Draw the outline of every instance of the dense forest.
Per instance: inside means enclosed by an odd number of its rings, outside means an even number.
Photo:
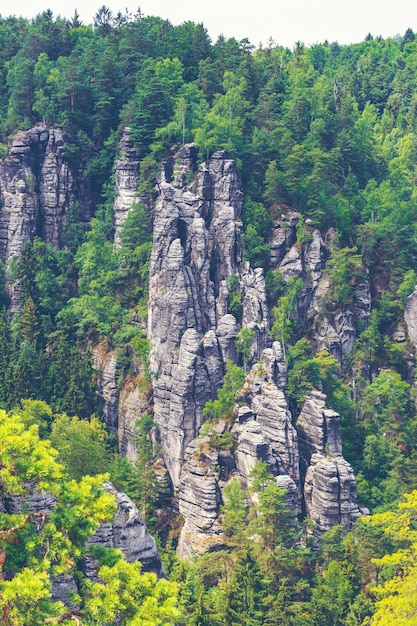
[[[417,623],[416,564],[417,475],[416,342],[403,316],[417,281],[417,37],[411,29],[389,40],[369,34],[362,43],[342,46],[335,42],[285,48],[273,41],[256,49],[249,41],[220,38],[213,44],[203,25],[189,22],[176,26],[161,18],[110,12],[104,5],[96,14],[93,26],[55,17],[49,9],[32,20],[14,17],[0,17],[0,160],[6,163],[14,135],[32,128],[61,129],[66,138],[62,157],[72,174],[74,192],[57,241],[47,242],[40,223],[17,255],[2,256],[0,306],[0,437],[0,624],[20,626],[49,623],[224,626],[312,626]],[[181,517],[175,504],[175,492],[160,476],[161,447],[152,413],[152,346],[146,331],[151,251],[161,163],[192,142],[200,165],[222,150],[236,162],[245,200],[238,220],[245,262],[263,270],[271,322],[269,337],[281,344],[287,371],[285,394],[294,423],[313,388],[327,395],[327,406],[340,415],[344,455],[355,472],[359,503],[365,513],[348,532],[338,523],[319,538],[302,505],[296,517],[266,463],[259,461],[250,472],[248,487],[225,470],[221,516],[223,544],[217,549],[184,561],[176,553]],[[97,583],[86,579],[79,567],[87,539],[114,513],[114,502],[100,487],[108,478],[132,498],[157,541],[168,578],[158,579],[110,548],[96,555],[101,567]],[[242,319],[243,298],[236,273],[228,277],[228,312],[238,320],[234,363],[229,362],[213,397],[205,404],[202,431],[212,449],[230,453],[237,447],[232,427],[245,377],[258,360],[250,350],[254,332]],[[98,345],[116,355],[116,385],[137,385],[149,401],[133,429],[135,460],[120,454],[116,428],[107,422],[93,352]],[[294,250],[306,250],[318,232],[324,243],[320,253],[326,285],[313,321],[303,307],[309,276],[285,275],[274,264],[271,240],[290,214],[296,216]],[[130,149],[138,156],[139,180],[137,195],[115,242],[115,161],[121,157],[119,145],[128,126]],[[28,484],[53,495],[57,504],[47,519],[26,509],[10,515],[4,504],[9,497],[27,494]],[[354,338],[349,350],[318,342],[323,321],[353,310]],[[69,608],[51,599],[51,579],[76,570],[78,592]],[[370,315],[358,315],[358,285],[369,287]],[[29,196],[38,193],[36,172],[25,176]],[[0,228],[0,257],[7,237]]]

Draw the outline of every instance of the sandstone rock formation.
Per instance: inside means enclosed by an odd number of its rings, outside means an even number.
[[[407,330],[411,343],[415,346],[417,346],[417,287],[415,287],[411,295],[407,297],[405,306],[404,315],[405,322],[407,326]]]
[[[341,524],[346,530],[350,530],[360,514],[356,501],[356,484],[352,468],[346,460],[340,456],[330,457],[317,453],[312,456],[305,478],[304,493],[306,515],[316,523],[315,535],[319,537],[325,532],[335,525]]]
[[[181,557],[186,558],[209,551],[223,543],[221,536],[221,525],[218,518],[222,501],[222,497],[219,484],[218,453],[214,450],[210,450],[207,439],[201,437],[194,440],[187,449],[185,462],[182,470],[179,488],[179,509],[184,519],[184,525],[181,531],[178,547],[178,552]]]
[[[270,464],[276,466],[273,473],[290,475],[297,482],[299,478],[298,447],[297,434],[292,424],[292,418],[283,389],[286,381],[286,362],[279,342],[274,342],[272,348],[264,349],[262,361],[255,364],[247,377],[242,392],[242,397],[249,409],[246,413],[243,424],[235,425],[234,430],[238,436],[238,445],[236,453],[237,464],[243,475],[247,476],[248,472],[258,460],[265,460]],[[268,446],[266,450],[261,444],[262,438]],[[248,460],[252,450],[252,461]],[[252,445],[258,440],[257,446]]]
[[[159,576],[164,576],[165,572],[159,556],[155,541],[149,534],[137,508],[127,495],[116,490],[111,483],[105,483],[104,488],[114,496],[117,506],[113,522],[102,524],[86,545],[98,545],[120,549],[128,562],[141,561],[143,571],[153,571]],[[57,502],[50,494],[30,489],[28,495],[18,496],[9,496],[1,500],[1,513],[16,514],[23,512],[49,514]],[[53,581],[52,596],[54,601],[60,600],[67,604],[71,604],[69,595],[77,590],[75,579],[72,574],[57,577]],[[97,561],[87,552],[83,565],[84,572],[94,580],[97,576]]]
[[[135,201],[139,200],[138,194],[139,174],[139,156],[130,139],[130,128],[126,127],[119,145],[119,150],[120,156],[115,164],[115,198],[113,210],[114,212],[114,242],[116,250],[119,247],[121,231],[126,218]]]
[[[265,286],[260,272],[255,273],[247,266],[241,268],[240,219],[243,197],[236,165],[224,152],[215,153],[207,164],[202,165],[195,171],[196,152],[193,145],[186,145],[174,158],[164,162],[159,183],[160,196],[155,208],[154,235],[150,269],[148,337],[153,347],[151,358],[154,381],[154,413],[164,451],[165,460],[175,486],[179,484],[181,468],[187,446],[197,435],[203,420],[202,410],[206,402],[213,397],[222,380],[226,359],[235,357],[233,341],[237,331],[236,320],[228,311],[229,278],[233,275],[239,275],[243,293],[243,319],[255,330],[254,354],[261,350],[268,326]]]
[[[342,446],[340,430],[340,415],[334,411],[326,409],[325,404],[326,396],[320,392],[314,390],[306,399],[296,425],[299,441],[301,473],[304,480],[304,498],[305,512],[316,524],[315,534],[319,537],[327,530],[337,524],[341,524],[349,531],[360,514],[356,501],[356,483],[352,468],[342,455]]]
[[[286,365],[280,344],[275,341],[272,347],[263,350],[262,361],[254,365],[248,375],[239,399],[247,403],[238,409],[236,420],[231,431],[236,441],[231,450],[225,450],[212,444],[209,436],[198,436],[187,447],[179,485],[179,509],[185,519],[178,546],[179,554],[185,557],[218,548],[223,542],[219,517],[223,497],[222,492],[226,476],[235,476],[243,486],[250,486],[249,474],[259,460],[267,463],[271,474],[277,476],[277,483],[287,490],[289,507],[297,514],[298,510],[298,499],[299,471],[297,434],[291,422],[291,417],[283,390],[286,380]],[[212,425],[215,435],[221,436],[227,428],[225,423],[221,421]]]
[[[122,551],[125,557],[126,561],[130,563],[140,561],[144,572],[155,572],[159,577],[165,575],[165,571],[161,562],[155,540],[149,534],[136,506],[127,495],[116,490],[111,483],[105,483],[104,488],[115,497],[117,508],[113,522],[103,523],[90,539],[87,545],[99,545],[103,547],[109,547],[116,548]],[[93,557],[87,553],[83,565],[86,575],[93,580],[97,577],[97,563]]]
[[[18,259],[24,245],[38,234],[46,242],[58,247],[61,243],[66,218],[70,209],[77,201],[81,201],[80,212],[84,220],[89,219],[89,206],[87,194],[80,195],[80,183],[76,182],[65,157],[64,150],[66,139],[65,133],[60,128],[50,129],[43,125],[38,125],[27,131],[19,131],[12,137],[8,156],[0,161],[0,259],[7,267],[12,259]],[[11,311],[19,309],[19,283],[8,282],[7,287],[8,294],[11,298]]]

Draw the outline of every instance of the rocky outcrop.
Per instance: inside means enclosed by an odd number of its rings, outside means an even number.
[[[340,430],[340,418],[339,414],[325,407],[326,395],[314,389],[306,399],[302,410],[297,420],[297,429],[300,453],[304,462],[308,465],[310,461],[311,457],[314,453],[327,454],[339,456],[342,454],[342,444]]]
[[[112,522],[102,524],[96,532],[90,539],[87,546],[94,545],[119,549],[123,552],[126,561],[130,563],[140,561],[144,572],[155,572],[159,577],[166,575],[161,562],[155,540],[149,534],[136,506],[127,495],[116,490],[111,483],[105,483],[104,488],[114,496],[117,506],[115,516]],[[88,553],[84,560],[83,568],[87,576],[93,580],[97,578],[97,561]]]
[[[339,414],[325,407],[326,396],[322,393],[314,390],[306,400],[296,425],[299,441],[301,474],[304,481],[303,489],[305,512],[316,524],[315,534],[319,537],[327,530],[337,524],[343,525],[346,530],[350,530],[360,513],[356,501],[357,492],[355,479],[351,465],[342,457],[342,446],[340,430],[340,418]]]
[[[296,227],[301,217],[301,214],[288,208],[283,213],[279,219],[274,220],[272,232],[268,242],[271,252],[270,262],[273,269],[278,269],[281,263],[289,249],[296,243]]]
[[[210,551],[223,544],[221,533],[221,525],[219,521],[220,507],[222,497],[219,484],[218,457],[218,452],[210,448],[207,437],[201,437],[194,440],[192,444],[186,450],[186,461],[183,467],[179,489],[179,510],[184,519],[184,525],[181,531],[178,546],[179,555],[184,558]]]
[[[101,525],[88,542],[87,547],[93,545],[116,548],[122,551],[128,563],[141,561],[143,570],[155,572],[159,576],[164,576],[165,572],[159,556],[155,541],[149,534],[137,508],[127,495],[116,490],[111,483],[104,483],[104,489],[113,495],[118,506],[113,521]],[[3,499],[2,503],[3,513],[16,514],[23,512],[33,513],[50,514],[56,503],[55,498],[48,493],[36,491],[28,485],[28,494],[19,496],[9,496]],[[52,596],[54,601],[60,600],[71,606],[71,594],[77,590],[75,579],[71,573],[54,578],[52,588]],[[95,580],[97,576],[97,562],[88,552],[84,560],[83,567],[85,574]]]
[[[353,293],[352,303],[334,311],[326,310],[323,306],[323,302],[329,289],[329,282],[327,277],[323,275],[314,294],[308,316],[313,322],[313,334],[318,350],[327,350],[341,363],[344,356],[351,353],[356,341],[358,321],[368,321],[371,311],[371,295],[369,282],[365,280],[357,284]]]
[[[117,428],[120,453],[128,458],[132,462],[136,460],[136,435],[135,431],[136,423],[144,415],[152,412],[152,401],[150,384],[144,374],[139,372],[136,376],[125,381],[120,391],[118,406],[118,419]]]
[[[203,420],[202,410],[207,400],[213,398],[222,380],[226,359],[235,357],[234,339],[238,328],[236,319],[228,311],[229,278],[234,274],[240,278],[243,294],[243,316],[255,331],[254,354],[259,353],[266,335],[268,322],[264,282],[260,272],[254,272],[247,266],[241,269],[241,253],[240,236],[242,227],[239,217],[242,206],[243,195],[235,162],[224,152],[215,153],[207,164],[201,165],[196,172],[196,153],[193,145],[186,145],[175,157],[164,162],[159,183],[159,197],[155,209],[153,249],[150,264],[148,337],[152,344],[151,365],[154,376],[154,413],[164,451],[164,457],[175,487],[179,484],[181,468],[187,446],[197,435]]]
[[[315,452],[312,457],[306,474],[304,486],[305,513],[316,523],[315,534],[318,538],[325,532],[334,526],[340,524],[347,530],[351,530],[354,523],[358,518],[360,514],[356,501],[357,492],[355,478],[350,464],[341,456],[330,457]]]
[[[93,347],[92,352],[93,364],[98,374],[97,379],[97,388],[98,394],[103,402],[103,409],[108,429],[113,432],[117,431],[118,423],[118,411],[119,391],[116,379],[116,372],[117,362],[115,350],[108,350],[106,345],[99,344]]]
[[[249,362],[253,363],[261,358],[262,351],[265,345],[269,329],[269,314],[266,295],[266,288],[264,275],[262,268],[257,268],[253,270],[247,261],[241,269],[239,285],[242,296],[242,326],[254,331],[254,338]]]
[[[220,443],[228,427],[223,420],[210,425],[212,435],[198,436],[187,447],[179,484],[179,509],[185,519],[178,546],[179,552],[183,557],[219,548],[223,543],[219,518],[221,505],[223,501],[222,491],[227,477],[235,476],[243,486],[250,486],[250,472],[258,461],[266,462],[272,475],[276,475],[278,484],[287,490],[288,503],[295,515],[298,511],[298,499],[299,471],[297,434],[291,422],[291,417],[283,390],[286,380],[286,365],[280,344],[276,341],[271,348],[263,350],[262,361],[254,365],[248,375],[238,401],[247,403],[236,410],[237,417],[231,431],[236,443],[229,438],[226,448]]]
[[[125,127],[123,133],[122,138],[119,144],[119,151],[120,157],[115,163],[115,198],[113,210],[114,212],[114,244],[116,249],[119,248],[121,231],[127,216],[134,203],[139,200],[138,192],[139,178],[139,155],[130,139],[130,127]]]
[[[13,259],[18,259],[24,245],[38,235],[46,242],[57,247],[61,244],[66,218],[71,207],[78,201],[82,200],[80,211],[83,218],[87,220],[89,216],[89,204],[85,193],[80,197],[80,182],[76,181],[65,157],[64,151],[66,136],[62,129],[51,129],[43,125],[39,125],[27,131],[19,131],[12,137],[9,149],[9,155],[0,161],[0,259],[7,267]],[[11,311],[19,309],[19,295],[20,291],[18,283],[10,282],[6,285],[8,293],[11,298]]]
[[[407,326],[407,330],[411,343],[415,346],[417,346],[417,287],[415,287],[411,295],[406,298],[405,308],[404,313],[404,319]]]
[[[243,474],[247,476],[250,470],[258,460],[265,460],[271,465],[274,474],[283,474],[292,476],[295,481],[299,481],[298,445],[296,432],[292,424],[292,418],[283,389],[286,381],[286,362],[279,342],[274,342],[273,347],[263,350],[263,361],[255,364],[247,377],[242,392],[242,399],[246,402],[248,409],[244,414],[240,413],[240,424],[236,424],[234,429],[239,441],[236,453],[237,463]],[[256,446],[250,441],[257,442]],[[252,451],[252,460],[249,460]]]
[[[311,328],[313,338],[318,350],[328,350],[341,364],[344,357],[352,352],[357,334],[357,322],[369,319],[371,308],[371,294],[368,280],[359,280],[355,287],[351,304],[334,310],[324,304],[329,290],[329,280],[325,273],[325,263],[331,252],[330,243],[335,235],[331,229],[323,237],[319,230],[310,228],[306,222],[303,226],[304,230],[300,237],[301,241],[297,241],[297,227],[300,223],[301,215],[287,208],[279,220],[275,220],[269,243],[271,251],[271,267],[281,272],[283,278],[286,282],[295,277],[302,278],[303,285],[297,296],[297,307],[298,315],[304,325]]]

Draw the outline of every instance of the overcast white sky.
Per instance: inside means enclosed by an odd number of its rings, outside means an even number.
[[[417,3],[413,0],[309,0],[119,0],[15,0],[8,2],[0,0],[0,14],[4,17],[10,14],[32,17],[48,8],[64,17],[71,17],[76,7],[84,24],[92,23],[95,12],[104,4],[116,13],[126,8],[134,14],[139,6],[144,15],[156,15],[168,19],[175,25],[187,20],[203,22],[214,42],[219,34],[240,39],[247,37],[256,47],[261,41],[265,44],[271,36],[276,43],[292,48],[297,39],[308,45],[326,40],[337,41],[342,44],[362,41],[369,31],[375,36],[387,37],[403,34],[409,26],[417,32]]]

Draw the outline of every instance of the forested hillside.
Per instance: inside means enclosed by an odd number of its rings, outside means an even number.
[[[292,51],[274,42],[257,49],[247,40],[211,39],[203,25],[190,22],[175,26],[160,18],[111,12],[102,6],[92,26],[57,18],[49,10],[32,19],[0,17],[0,338],[0,428],[3,444],[0,459],[0,623],[13,625],[56,623],[108,624],[281,625],[311,626],[416,623],[415,554],[417,467],[416,363],[417,321],[417,37],[412,30],[390,39],[368,37],[362,43],[346,46],[326,42],[308,47],[297,41]],[[108,478],[130,496],[158,541],[169,581],[158,581],[113,551],[97,554],[101,578],[92,583],[81,566],[87,541],[115,508],[99,485]],[[50,492],[58,504],[44,519],[24,507],[11,513],[10,502],[35,487]],[[49,593],[55,577],[72,573],[78,590],[70,607],[54,602]]]

